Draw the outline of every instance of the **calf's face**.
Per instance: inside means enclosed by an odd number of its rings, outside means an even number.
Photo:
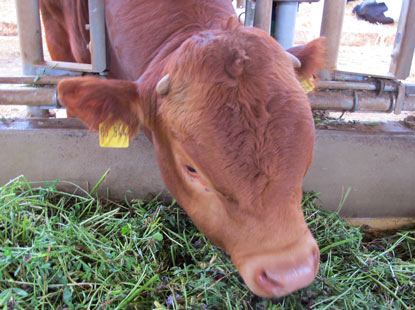
[[[100,123],[108,119],[125,121],[133,135],[142,125],[150,130],[161,173],[168,189],[186,211],[201,231],[228,253],[250,289],[258,295],[266,297],[281,296],[308,285],[318,272],[319,250],[305,222],[301,208],[302,181],[311,162],[314,142],[314,124],[308,100],[296,78],[291,61],[278,44],[258,30],[237,28],[219,32],[206,32],[188,39],[171,57],[163,69],[166,76],[157,86],[158,94],[153,100],[143,99],[142,84],[124,81],[102,81],[90,78],[62,81],[58,87],[59,98],[71,114],[79,117],[92,129],[96,129]]]

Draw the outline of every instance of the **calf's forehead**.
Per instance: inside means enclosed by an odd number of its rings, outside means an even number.
[[[159,112],[166,129],[174,132],[175,136],[184,143],[188,151],[200,166],[208,165],[207,170],[212,170],[213,165],[218,168],[210,173],[221,171],[228,176],[241,177],[244,173],[248,176],[259,176],[273,179],[278,174],[290,172],[301,182],[310,161],[314,139],[314,126],[308,100],[296,78],[291,61],[279,45],[270,38],[255,33],[248,33],[250,41],[239,40],[240,32],[215,34],[190,40],[187,44],[190,48],[181,50],[166,68],[171,78],[170,92],[161,102]],[[234,61],[241,70],[227,71],[227,66]],[[253,48],[253,45],[259,42],[262,48]]]
[[[190,39],[184,44],[185,48],[180,49],[172,58],[167,66],[166,72],[170,77],[170,92],[160,105],[161,114],[165,120],[185,131],[188,126],[187,134],[191,134],[198,123],[211,123],[226,114],[227,119],[234,116],[243,123],[267,122],[268,112],[272,111],[272,116],[285,114],[283,110],[273,113],[278,108],[292,103],[300,108],[301,113],[308,104],[307,99],[296,78],[291,61],[279,45],[271,38],[260,35],[249,33],[249,37],[241,36],[241,31],[229,31],[216,34],[210,34],[203,39]],[[260,46],[254,46],[258,41]],[[232,123],[232,128],[237,128]]]

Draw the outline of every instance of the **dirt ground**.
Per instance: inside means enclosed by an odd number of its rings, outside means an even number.
[[[389,67],[390,59],[395,38],[397,23],[390,25],[374,25],[362,20],[358,20],[352,13],[352,8],[363,0],[350,2],[347,6],[342,35],[340,51],[338,59],[338,69],[353,72],[364,72],[374,74],[387,74]],[[16,76],[21,75],[21,63],[16,23],[15,0],[0,0],[0,76]],[[309,41],[319,36],[323,1],[317,3],[304,3],[299,6],[296,24],[295,44],[301,44]],[[0,106],[0,118],[20,118],[26,116],[26,109],[22,107],[12,107]],[[370,115],[361,113],[355,114],[346,113],[345,118],[355,118],[362,117],[367,118],[371,121],[379,119],[384,120],[399,120],[406,116],[406,112],[403,116],[379,114]],[[412,66],[410,77],[406,80],[415,84],[415,60]]]

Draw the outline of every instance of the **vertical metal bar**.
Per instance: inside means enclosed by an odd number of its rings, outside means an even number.
[[[104,72],[107,68],[106,38],[105,17],[105,5],[103,0],[88,0],[89,9],[90,29],[90,39],[91,37],[90,47],[92,67],[92,71],[97,72]]]
[[[414,53],[415,47],[415,1],[403,0],[397,33],[395,38],[395,42],[389,71],[398,79],[405,79],[409,76]]]
[[[298,7],[298,2],[278,2],[275,10],[276,14],[275,19],[275,37],[278,42],[282,45],[284,49],[292,48],[294,41],[295,27],[297,11]]]
[[[256,3],[249,0],[246,0],[245,11],[246,9],[244,25],[248,27],[252,27],[254,26],[255,10]]]
[[[38,71],[36,65],[44,62],[43,48],[42,44],[41,27],[39,9],[39,0],[15,0],[16,6],[18,27],[20,47],[22,62],[22,72],[26,75],[37,75]],[[44,117],[48,116],[47,111],[42,110],[38,107],[27,107],[27,111],[30,116],[37,117]]]
[[[20,46],[22,61],[22,66],[23,74],[28,75],[36,75],[37,73],[34,65],[42,63],[44,59],[43,52],[40,21],[39,10],[39,4],[38,0],[15,0],[16,5],[18,26]]]
[[[326,41],[328,60],[327,62],[328,68],[327,70],[323,70],[319,75],[321,79],[329,79],[332,71],[336,68],[339,49],[344,16],[345,9],[346,5],[346,0],[331,0],[329,1],[325,0],[324,5],[323,16],[320,35],[326,37]]]
[[[270,33],[271,25],[272,8],[273,0],[256,0],[254,26],[259,28],[263,30],[268,33]]]
[[[398,88],[398,92],[396,96],[396,105],[394,110],[394,114],[398,115],[401,113],[403,104],[404,104],[405,98],[406,88],[404,84],[402,83],[400,83]],[[409,102],[409,99],[408,100]]]

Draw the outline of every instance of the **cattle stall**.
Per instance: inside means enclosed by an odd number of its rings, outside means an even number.
[[[331,126],[317,130],[314,160],[305,180],[304,190],[319,192],[323,207],[335,211],[347,193],[341,214],[359,223],[394,226],[412,221],[415,216],[415,131],[396,123],[384,123],[372,128],[368,126],[349,128]],[[52,180],[58,178],[76,183],[86,188],[100,179],[107,169],[112,169],[102,185],[102,190],[109,188],[113,197],[123,197],[126,190],[131,190],[134,196],[143,196],[149,192],[155,193],[166,192],[150,144],[143,134],[135,138],[128,149],[108,149],[99,147],[97,133],[90,133],[78,119],[54,119],[34,117],[29,119],[12,121],[4,120],[0,123],[0,142],[8,147],[0,156],[3,167],[0,180],[2,184],[23,173],[29,180]],[[415,45],[415,1],[403,0],[396,38],[392,54],[389,72],[381,75],[343,71],[336,69],[346,0],[325,1],[320,33],[327,38],[327,69],[320,73],[316,88],[309,96],[312,108],[316,110],[359,112],[394,113],[398,114],[404,111],[415,111],[415,85],[404,82],[410,71]],[[16,0],[20,43],[24,77],[0,77],[0,105],[22,105],[32,107],[38,112],[50,108],[61,108],[56,98],[56,84],[65,77],[93,74],[105,77],[108,66],[106,52],[104,0],[89,0],[90,22],[86,27],[90,32],[91,41],[88,46],[91,53],[91,64],[81,64],[46,61],[43,52],[38,0]],[[300,1],[277,1],[273,7],[273,0],[246,0],[245,5],[244,22],[246,26],[255,26],[269,32],[274,23],[274,35],[284,48],[293,46],[296,15]],[[272,22],[273,10],[275,18]]]

